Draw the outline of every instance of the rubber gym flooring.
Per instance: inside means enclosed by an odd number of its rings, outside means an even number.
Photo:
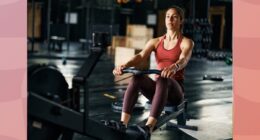
[[[154,140],[192,140],[196,139],[203,140],[207,140],[232,139],[232,106],[233,102],[232,93],[232,65],[228,65],[223,61],[214,61],[203,58],[198,58],[194,55],[186,68],[185,77],[185,96],[188,100],[188,118],[187,125],[192,126],[197,126],[199,131],[196,131],[179,128],[168,129],[164,126],[153,133],[151,139]],[[96,120],[109,119],[119,120],[120,116],[120,113],[113,112],[111,108],[111,103],[115,100],[110,97],[121,98],[129,78],[119,82],[113,82],[124,78],[119,76],[116,80],[111,72],[114,66],[113,60],[113,56],[105,52],[97,64],[88,81],[89,87],[90,107],[90,117]],[[51,63],[57,65],[66,78],[67,82],[71,87],[71,78],[76,74],[80,67],[84,63],[84,59],[89,55],[86,50],[81,50],[80,45],[76,43],[71,43],[70,50],[69,52],[65,50],[61,52],[47,52],[46,47],[39,45],[37,53],[28,53],[28,65],[36,63]],[[138,123],[149,115],[149,110],[134,112],[131,123]],[[219,76],[223,77],[223,81],[203,80],[204,75]],[[79,134],[75,134],[73,140],[90,140],[92,139]],[[145,102],[145,98],[141,96],[139,100],[144,104]],[[109,97],[103,95],[111,95]]]

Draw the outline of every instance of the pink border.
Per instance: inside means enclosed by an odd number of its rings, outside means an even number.
[[[0,110],[1,114],[0,121],[0,140],[27,140],[27,98],[27,71],[26,73],[27,68],[26,64],[27,56],[26,33],[27,21],[27,0],[1,0],[0,3],[0,47],[0,53],[1,51],[0,60],[0,75],[1,79],[0,96]]]
[[[259,16],[260,12],[259,8],[260,6],[260,0],[233,0],[233,6],[234,10],[233,15],[234,36],[233,41],[233,48],[234,67],[233,65],[234,82],[233,86],[234,92],[234,117],[233,121],[234,127],[233,131],[234,139],[239,140],[260,140],[260,120],[259,122],[260,114],[258,108],[260,105],[260,96],[259,92],[260,74],[259,69],[260,71],[259,54],[260,50],[259,46],[260,42],[260,32],[259,28],[260,22]]]

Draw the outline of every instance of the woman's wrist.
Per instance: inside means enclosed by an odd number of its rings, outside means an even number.
[[[175,63],[174,65],[176,69],[176,73],[178,71],[180,67],[179,64]]]
[[[179,64],[175,63],[176,64],[173,64],[172,72],[175,74],[179,69]]]
[[[123,66],[125,68],[129,67],[129,64],[127,63],[124,64],[120,66]]]

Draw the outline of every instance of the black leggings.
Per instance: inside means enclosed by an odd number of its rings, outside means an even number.
[[[183,80],[180,80],[176,81],[175,79],[159,77],[156,81],[153,80],[147,76],[132,76],[134,77],[130,81],[124,96],[123,107],[123,112],[130,114],[131,114],[135,103],[137,102],[139,89],[143,95],[149,100],[152,101],[152,105],[151,109],[150,116],[155,118],[157,119],[160,115],[164,107],[167,102],[171,103],[172,105],[176,105],[180,104],[183,100],[184,96],[183,84]]]

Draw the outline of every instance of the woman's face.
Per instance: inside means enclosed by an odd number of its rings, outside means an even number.
[[[169,9],[166,13],[165,20],[166,28],[172,30],[172,29],[176,30],[180,29],[180,25],[182,24],[181,18],[177,11],[175,10],[177,9],[171,8],[173,9]]]

